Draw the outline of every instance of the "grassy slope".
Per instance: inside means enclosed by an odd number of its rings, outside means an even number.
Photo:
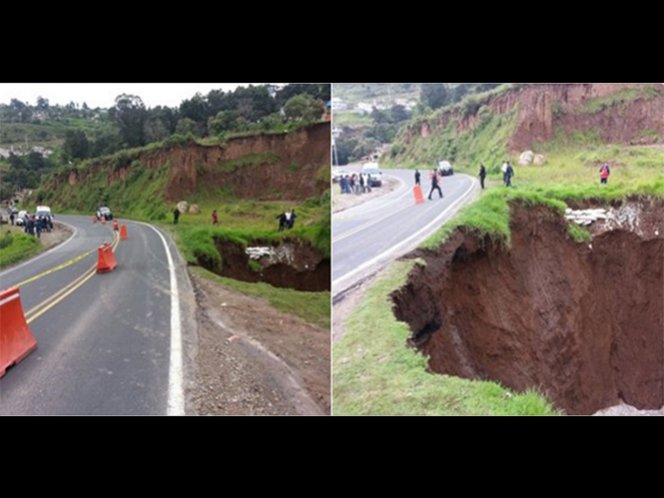
[[[1,269],[33,256],[41,251],[43,247],[39,240],[35,237],[28,235],[23,232],[21,227],[11,227],[5,226],[0,232],[0,269]]]
[[[240,292],[244,294],[265,299],[275,308],[286,313],[296,315],[304,320],[325,330],[330,330],[330,292],[305,292],[284,288],[279,288],[263,283],[251,283],[239,281],[219,276],[199,267],[192,270],[197,274],[223,286]]]
[[[427,374],[425,357],[405,347],[409,331],[407,325],[396,320],[391,312],[390,293],[404,284],[413,262],[396,262],[378,285],[368,291],[367,296],[346,323],[346,334],[334,347],[334,408],[336,414],[546,414],[555,412],[544,398],[535,392],[512,396],[495,383],[470,381],[454,377]],[[630,147],[599,143],[598,134],[591,132],[569,135],[561,134],[543,148],[548,158],[545,166],[515,166],[514,188],[506,189],[502,185],[498,164],[504,156],[499,153],[494,161],[484,160],[489,167],[488,188],[477,202],[468,206],[424,243],[425,247],[434,248],[444,242],[455,227],[464,226],[510,244],[509,203],[543,204],[561,212],[569,200],[594,199],[607,202],[634,196],[664,196],[664,147]],[[455,137],[452,128],[429,140],[433,145],[424,145],[419,139],[399,156],[399,167],[429,162],[454,146],[466,148],[457,162],[466,171],[474,176],[478,158],[488,155],[493,146],[505,151],[499,140],[507,140],[510,124],[509,118],[496,127],[495,116],[487,116],[487,125],[484,130]],[[608,160],[614,164],[608,186],[599,187],[599,163]],[[568,229],[570,237],[579,242],[589,239],[588,231],[573,224]],[[615,105],[623,105],[626,92],[614,98]],[[610,100],[604,99],[598,110]],[[511,157],[515,165],[517,157]]]
[[[412,168],[416,167],[428,169],[436,165],[437,161],[445,159],[451,161],[457,169],[467,166],[476,165],[483,161],[491,171],[492,166],[498,168],[498,162],[503,160],[507,155],[506,142],[515,124],[516,110],[501,115],[493,113],[488,107],[484,107],[479,110],[480,121],[476,127],[457,136],[457,120],[451,120],[444,130],[436,130],[431,136],[424,138],[418,135],[406,144],[402,134],[396,138],[392,150],[400,152],[391,157],[387,157],[382,160],[381,164],[387,167]]]
[[[388,272],[367,294],[346,323],[346,334],[335,346],[333,357],[334,415],[547,415],[556,413],[543,397],[533,392],[516,394],[492,382],[472,381],[449,376],[429,374],[426,370],[426,358],[404,344],[410,332],[406,324],[395,319],[392,313],[388,293],[406,283],[407,273],[415,262],[398,262],[393,264]]]

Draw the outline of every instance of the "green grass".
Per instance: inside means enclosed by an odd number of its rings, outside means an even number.
[[[369,114],[360,114],[350,111],[335,111],[333,114],[333,122],[335,126],[347,126],[352,128],[363,127],[367,127],[373,125],[373,120]]]
[[[334,347],[333,364],[333,399],[334,415],[551,415],[557,413],[545,398],[533,391],[517,394],[493,382],[475,381],[444,375],[431,374],[426,371],[426,358],[416,351],[406,347],[406,340],[410,332],[406,323],[397,321],[392,313],[389,292],[406,284],[408,271],[417,263],[400,261],[393,264],[388,272],[375,286],[368,290],[366,296],[346,322],[345,334]]]
[[[584,227],[577,225],[576,223],[570,222],[568,225],[568,233],[572,239],[578,242],[587,242],[592,239],[592,235],[589,230]]]
[[[600,112],[608,108],[621,105],[638,98],[652,98],[657,96],[661,93],[661,89],[654,85],[646,85],[635,88],[630,88],[622,89],[608,95],[591,99],[586,102],[580,112],[589,113],[593,113]]]
[[[475,127],[458,135],[457,130],[459,118],[452,118],[444,128],[434,128],[431,135],[425,138],[417,132],[408,138],[408,129],[402,129],[395,139],[393,148],[394,154],[381,160],[381,166],[388,167],[431,169],[436,166],[438,161],[443,159],[451,161],[459,171],[465,168],[479,169],[479,163],[484,162],[489,171],[499,168],[499,162],[508,157],[506,145],[516,121],[516,109],[504,114],[493,113],[489,107],[481,106],[478,111],[479,122]]]
[[[19,228],[6,228],[0,229],[0,269],[14,264],[22,260],[27,259],[40,252],[44,248],[37,238],[26,234]]]
[[[330,329],[330,292],[304,292],[291,289],[274,287],[265,283],[251,283],[239,281],[219,276],[200,267],[196,267],[191,270],[198,275],[226,287],[250,296],[262,298],[269,302],[271,306],[285,313],[299,316],[305,321],[326,330]]]

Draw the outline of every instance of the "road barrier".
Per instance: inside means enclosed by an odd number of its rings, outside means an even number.
[[[415,200],[415,204],[417,204],[424,203],[424,199],[421,187],[419,184],[413,187],[413,191]]]
[[[125,224],[122,224],[120,228],[120,239],[123,240],[127,240],[127,229]]]
[[[0,291],[0,378],[4,376],[8,368],[21,361],[37,348],[37,342],[29,328],[25,319],[21,303],[19,289],[15,287],[9,289]]]
[[[117,266],[117,262],[110,243],[105,243],[98,248],[98,252],[97,273],[110,272]]]
[[[118,221],[119,220],[115,219],[113,221],[113,229],[114,231],[118,231],[119,229]]]

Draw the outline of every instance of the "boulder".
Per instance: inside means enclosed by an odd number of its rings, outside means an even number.
[[[532,151],[528,150],[521,153],[518,162],[519,165],[530,165],[533,161],[534,154]]]
[[[181,201],[177,203],[177,207],[181,214],[182,213],[187,213],[189,205],[188,205],[187,201]]]
[[[535,154],[534,156],[533,163],[536,165],[543,165],[545,162],[545,156],[542,154]]]
[[[200,214],[201,211],[199,205],[195,204],[190,204],[188,212],[191,214]]]

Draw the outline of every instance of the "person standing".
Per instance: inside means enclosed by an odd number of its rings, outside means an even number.
[[[216,208],[212,213],[212,223],[213,225],[218,224],[218,216]]]
[[[480,168],[479,172],[479,176],[482,190],[483,189],[485,189],[485,185],[484,183],[486,175],[486,169],[482,162]]]
[[[506,187],[507,185],[507,173],[508,165],[507,161],[505,161],[502,166],[501,169],[503,176],[503,182]]]
[[[173,222],[176,226],[179,220],[180,212],[177,206],[173,211],[173,215],[174,219]]]
[[[415,172],[415,185],[421,185],[420,181],[421,175],[418,169],[416,169]]]
[[[600,183],[603,184],[607,184],[608,182],[608,178],[610,174],[610,170],[609,165],[608,163],[604,163],[600,169]]]
[[[511,164],[508,161],[507,165],[507,169],[505,174],[506,182],[506,186],[508,187],[512,187],[511,180],[514,175],[514,170]]]
[[[439,185],[439,180],[437,172],[435,168],[432,173],[431,182],[431,189],[429,193],[428,198],[430,200],[432,200],[432,195],[434,191],[434,190],[438,190],[441,199],[443,196],[442,191]]]

